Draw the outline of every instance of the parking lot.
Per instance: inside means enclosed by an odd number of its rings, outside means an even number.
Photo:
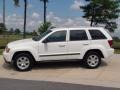
[[[46,81],[59,82],[70,83],[79,84],[90,85],[99,86],[112,87],[116,87],[120,88],[120,55],[118,54],[116,54],[108,60],[103,61],[101,67],[100,67],[97,69],[88,69],[84,68],[82,64],[81,63],[77,61],[63,62],[45,63],[41,63],[36,66],[31,70],[33,71],[25,72],[20,72],[16,71],[9,65],[4,63],[2,56],[0,56],[0,78],[9,78],[14,79],[31,80]]]

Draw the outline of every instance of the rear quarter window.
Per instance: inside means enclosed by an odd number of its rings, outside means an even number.
[[[89,30],[89,32],[91,36],[92,40],[107,39],[105,35],[99,30]]]

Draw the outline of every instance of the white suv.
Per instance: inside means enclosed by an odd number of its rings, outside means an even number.
[[[87,67],[90,68],[96,68],[101,64],[101,60],[102,58],[106,58],[112,56],[114,52],[114,50],[115,49],[111,48],[112,44],[112,40],[113,41],[111,37],[105,30],[106,29],[100,28],[91,27],[89,28],[57,28],[49,30],[43,34],[39,36],[29,39],[21,40],[9,43],[3,53],[4,59],[6,62],[11,63],[14,65],[17,70],[22,71],[30,70],[35,62],[41,61],[56,60],[78,60],[82,60]]]

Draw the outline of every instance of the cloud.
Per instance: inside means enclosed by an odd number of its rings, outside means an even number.
[[[37,13],[35,11],[32,15],[33,18],[39,18],[41,16]]]
[[[0,18],[2,18],[2,15],[0,13]]]
[[[65,18],[55,15],[54,12],[48,12],[47,16],[47,20],[51,22],[52,22],[53,26],[58,27],[85,27],[90,26],[90,22],[85,19],[81,17]],[[24,20],[22,15],[19,15],[15,13],[11,15],[7,15],[6,18],[6,24],[8,29],[13,28],[20,28],[21,31],[23,31],[23,26]],[[30,31],[37,30],[39,26],[43,21],[42,15],[40,13],[32,12],[34,13],[28,16],[27,17],[27,31]],[[115,32],[115,36],[116,35],[120,37],[120,29],[119,31],[120,25],[120,18],[115,21],[118,23],[118,28]],[[2,15],[0,15],[0,22],[2,22]]]
[[[62,20],[63,19],[57,16],[52,12],[49,12],[47,16],[47,20],[49,21],[56,22],[61,22]]]
[[[85,5],[85,1],[83,0],[74,0],[74,2],[71,6],[71,9],[76,10],[80,10],[80,6],[84,6]]]
[[[31,8],[34,6],[32,4],[27,4],[29,5],[26,7]]]

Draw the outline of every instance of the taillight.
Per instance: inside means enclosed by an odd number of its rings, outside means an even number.
[[[108,40],[108,42],[110,46],[111,48],[113,44],[113,40]]]

